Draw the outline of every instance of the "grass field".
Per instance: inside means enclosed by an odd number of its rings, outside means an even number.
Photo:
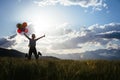
[[[120,61],[114,61],[96,60],[87,60],[83,61],[67,60],[37,60],[37,61],[33,59],[33,60],[20,59],[10,58],[0,58],[0,80],[120,80]]]

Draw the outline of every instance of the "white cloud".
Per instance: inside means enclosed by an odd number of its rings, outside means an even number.
[[[61,30],[64,30],[59,32],[65,33],[63,34],[59,35],[59,39],[57,40],[55,40],[56,37],[53,38],[53,42],[54,41],[51,46],[51,48],[56,50],[57,48],[57,50],[62,49],[75,49],[79,48],[80,49],[85,47],[87,46],[84,46],[86,43],[92,45],[90,46],[95,46],[99,48],[103,47],[104,48],[109,44],[107,43],[111,42],[111,44],[114,44],[115,41],[116,43],[115,39],[119,40],[119,33],[118,33],[120,30],[120,24],[118,23],[109,23],[111,24],[106,24],[101,26],[99,25],[94,25],[87,28],[83,29],[79,31],[70,30],[70,33],[66,34],[65,34],[66,29],[65,31],[66,28]],[[118,45],[120,44],[116,44],[116,47]],[[111,45],[114,46],[115,46],[115,45]],[[106,36],[103,36],[104,35]],[[82,46],[79,46],[80,45]]]
[[[112,43],[112,41],[109,42],[106,46],[107,49],[116,49],[120,50],[120,44],[116,44],[119,43],[120,43],[120,41],[116,40],[112,40],[118,42],[116,43]]]
[[[99,10],[99,11],[103,9],[101,8],[108,8],[107,5],[104,0],[36,0],[33,2],[39,6],[43,7],[46,6],[55,5],[59,4],[65,6],[73,6],[71,5],[75,6],[79,6],[85,8],[92,7],[94,11],[95,10]]]
[[[93,25],[89,27],[83,28],[78,31],[79,30],[74,30],[68,26],[70,25],[68,24],[64,24],[59,26],[55,26],[57,27],[51,30],[51,31],[47,33],[45,38],[42,39],[37,42],[37,47],[38,51],[49,53],[76,53],[81,51],[82,52],[90,50],[101,49],[111,49],[109,48],[115,49],[119,49],[120,43],[119,37],[120,27],[120,23],[109,23],[111,24],[107,24],[100,26],[102,25]],[[16,36],[14,35],[8,38],[1,38],[0,41],[0,46],[9,47],[11,47],[18,50],[27,52],[28,50],[28,46],[27,48],[28,42],[28,40],[23,36],[18,35]],[[38,35],[37,37],[39,37]],[[8,46],[5,46],[6,45]]]

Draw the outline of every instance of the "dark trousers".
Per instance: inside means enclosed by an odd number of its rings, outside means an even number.
[[[37,51],[35,47],[30,47],[29,52],[28,59],[32,59],[31,58],[32,53],[34,53],[35,58],[38,59]]]

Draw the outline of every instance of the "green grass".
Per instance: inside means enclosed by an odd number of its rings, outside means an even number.
[[[37,60],[37,61],[33,59],[33,60],[20,59],[10,58],[0,58],[0,80],[120,80],[120,61],[114,61],[96,60],[87,60],[83,61],[67,60]]]

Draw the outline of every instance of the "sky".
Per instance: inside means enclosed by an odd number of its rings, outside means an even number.
[[[120,0],[0,0],[0,46],[5,48],[9,48],[16,49],[20,51],[27,52],[28,50],[28,41],[24,36],[19,34],[16,32],[17,28],[16,29],[16,24],[19,23],[27,22],[28,24],[29,32],[30,34],[35,33],[37,37],[41,36],[45,33],[46,37],[38,41],[37,46],[38,44],[37,49],[42,51],[44,53],[56,53],[60,54],[75,53],[80,53],[88,51],[92,51],[102,49],[120,49],[120,45],[119,41],[120,37],[119,38],[120,32],[120,5]]]

